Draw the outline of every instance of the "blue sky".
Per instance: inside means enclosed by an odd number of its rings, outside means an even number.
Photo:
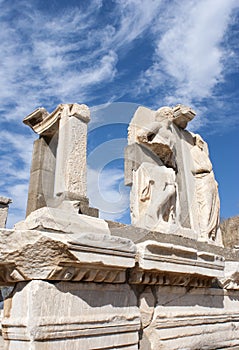
[[[1,194],[13,198],[9,218],[9,226],[23,218],[25,210],[32,148],[32,143],[36,136],[22,124],[22,119],[36,108],[42,106],[51,111],[60,103],[86,103],[92,109],[92,121],[89,126],[89,141],[88,145],[89,161],[89,194],[92,204],[101,207],[102,217],[128,222],[128,189],[123,186],[123,147],[126,141],[127,124],[139,104],[155,109],[165,105],[173,106],[179,103],[187,104],[196,110],[197,116],[191,126],[192,130],[200,133],[208,143],[221,198],[221,217],[227,217],[239,214],[239,187],[238,183],[239,165],[238,159],[239,139],[238,95],[239,89],[239,0],[117,0],[113,1],[94,0],[90,1],[32,0],[0,0],[0,19],[1,23],[0,40],[0,124]],[[95,195],[96,186],[100,196]]]

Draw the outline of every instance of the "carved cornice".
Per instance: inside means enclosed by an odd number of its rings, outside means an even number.
[[[74,281],[104,283],[124,283],[126,280],[126,269],[113,267],[114,266],[108,266],[88,264],[84,264],[76,262],[61,262],[51,273],[48,278],[51,280]]]
[[[127,279],[130,284],[159,285],[174,285],[188,287],[210,287],[214,279],[224,279],[224,258],[221,256],[187,247],[173,244],[151,241],[146,241],[137,245],[128,239],[101,233],[87,233],[78,235],[31,230],[2,230],[2,244],[0,262],[0,285],[10,285],[16,282],[34,280],[34,279],[105,283],[125,283]],[[97,218],[98,226],[102,222]],[[16,242],[20,243],[16,247]],[[233,289],[237,289],[234,284]],[[225,288],[229,286],[224,284]],[[35,255],[37,259],[33,259]]]
[[[137,268],[134,268],[129,273],[128,282],[131,284],[155,285],[159,285],[166,286],[170,285],[173,286],[196,287],[208,288],[211,287],[212,283],[214,279],[213,277],[209,277],[197,275],[193,275],[178,273],[171,273],[155,271],[156,270],[148,271]]]
[[[239,290],[239,262],[237,261],[226,261],[225,266],[224,276],[219,280],[221,287],[228,290]]]
[[[221,278],[224,274],[224,267],[225,263],[223,257],[215,254],[196,250],[197,249],[177,245],[170,243],[163,243],[152,241],[146,241],[137,245],[138,250],[137,257],[139,268],[143,270],[152,270],[162,272],[173,273],[185,275],[185,274],[190,275],[204,276],[206,278]]]

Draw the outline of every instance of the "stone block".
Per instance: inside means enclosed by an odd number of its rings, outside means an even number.
[[[64,233],[82,233],[93,232],[97,233],[110,234],[109,228],[107,223],[103,220],[98,218],[94,218],[86,215],[78,214],[76,210],[66,210],[55,208],[48,207],[44,207],[37,210],[33,212],[27,217],[25,221],[20,222],[15,225],[16,229],[36,230],[37,229],[49,231],[58,231]]]
[[[74,234],[38,231],[34,230],[5,230],[0,230],[0,285],[12,284],[16,282],[35,279],[52,280],[58,280],[113,283],[125,283],[127,269],[133,267],[135,263],[136,248],[131,240],[95,232]]]
[[[154,297],[155,308],[150,323],[143,329],[140,349],[145,350],[193,350],[206,349],[210,350],[221,349],[236,349],[239,345],[239,321],[237,308],[238,298],[238,292],[227,293],[221,289],[195,288],[189,290],[185,287],[157,286],[153,290],[147,289],[147,293],[142,293],[142,298],[149,300]],[[145,307],[142,307],[140,312],[145,314]]]
[[[140,326],[140,320],[136,296],[127,284],[117,285],[86,283],[57,282],[51,283],[44,281],[33,281],[26,283],[18,283],[11,296],[5,300],[3,321],[2,326],[4,338],[9,350],[70,350],[123,349],[134,350],[138,349],[138,334]]]
[[[178,285],[198,287],[204,287],[209,286],[213,280],[224,276],[224,258],[221,256],[207,252],[199,251],[193,248],[167,243],[162,243],[151,241],[146,241],[137,245],[137,267],[131,271],[129,282],[134,284],[165,285]]]

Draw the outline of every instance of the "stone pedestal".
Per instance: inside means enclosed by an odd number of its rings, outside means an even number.
[[[72,213],[66,228],[66,217],[57,220],[56,226],[47,213],[48,208],[42,208],[29,215],[25,222],[19,223],[16,230],[1,229],[0,234],[0,286],[12,286],[13,290],[4,300],[4,316],[2,322],[2,332],[4,343],[4,350],[94,350],[98,349],[157,350],[168,350],[229,349],[239,347],[239,316],[237,311],[239,300],[238,265],[239,257],[237,252],[230,253],[222,248],[208,245],[178,236],[160,235],[153,239],[154,233],[145,232],[145,237],[141,237],[142,242],[138,243],[138,229],[131,226],[122,228],[124,232],[114,230],[115,234],[130,236],[133,240],[112,234],[106,222],[102,220],[82,215],[75,223]],[[63,210],[53,209],[54,215],[62,214]]]

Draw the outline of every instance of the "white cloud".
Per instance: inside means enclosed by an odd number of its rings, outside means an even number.
[[[212,0],[185,0],[178,2],[171,2],[168,6],[168,16],[166,10],[163,23],[154,28],[156,47],[152,66],[147,69],[142,78],[142,89],[152,90],[165,85],[170,89],[166,93],[165,102],[171,104],[181,102],[190,103],[194,100],[200,101],[204,98],[210,97],[215,87],[218,83],[223,81],[223,61],[227,53],[222,46],[223,39],[230,23],[231,14],[237,3],[232,0],[225,1],[221,0],[216,1]]]
[[[5,131],[7,130],[3,130],[1,131],[0,132],[0,146],[3,147],[4,145],[8,145],[8,147],[12,146],[11,147],[10,153],[12,154],[12,150],[14,150],[14,152],[17,152],[17,156],[22,159],[25,163],[29,164],[29,163],[31,159],[32,147],[32,143],[35,138],[36,140],[36,135],[32,134],[30,135],[18,134],[13,132]]]
[[[44,104],[49,105],[74,99],[83,99],[92,94],[86,89],[105,81],[110,81],[114,78],[116,71],[117,55],[114,51],[102,50],[100,33],[106,29],[99,29],[98,43],[87,39],[94,25],[95,16],[101,5],[101,1],[92,1],[84,11],[77,8],[68,8],[53,15],[46,15],[36,9],[33,4],[24,1],[16,7],[20,14],[12,20],[8,15],[15,11],[14,5],[8,2],[2,3],[0,18],[1,22],[0,43],[0,57],[2,64],[2,68],[0,72],[0,102],[2,113],[2,118],[8,119],[15,118],[22,118],[33,109]],[[97,27],[92,31],[96,33]]]
[[[35,135],[23,135],[9,132],[5,130],[0,130],[0,146],[3,152],[0,154],[1,172],[0,178],[1,188],[1,195],[5,195],[13,200],[13,202],[10,206],[7,224],[9,228],[18,221],[24,219],[28,192],[28,183],[30,171],[30,166],[32,151],[32,146]]]
[[[113,44],[115,44],[120,47],[124,46],[132,42],[137,38],[142,35],[145,30],[150,28],[154,23],[156,19],[159,15],[161,10],[161,5],[162,1],[158,0],[119,0],[115,3],[119,4],[116,10],[119,14],[121,19],[119,27],[113,40]]]
[[[129,210],[129,190],[124,185],[124,173],[122,169],[113,168],[109,169],[104,169],[103,171],[99,171],[99,169],[94,169],[88,166],[88,194],[90,201],[91,206],[95,207],[100,209],[100,217],[104,219],[113,220],[120,220],[127,210]]]
[[[96,97],[93,90],[103,83],[110,83],[117,75],[118,54],[122,55],[128,50],[127,46],[144,33],[153,23],[160,11],[160,2],[153,0],[149,1],[121,0],[117,1],[113,4],[115,13],[110,15],[107,23],[100,22],[97,17],[102,6],[102,1],[95,0],[88,3],[83,8],[66,6],[58,9],[54,14],[40,11],[35,4],[24,1],[17,4],[5,1],[1,5],[0,18],[1,22],[0,43],[0,58],[2,65],[0,72],[0,102],[3,119],[15,119],[22,118],[38,106],[42,106],[54,108],[53,103],[91,100]],[[14,20],[11,16],[16,11]]]

